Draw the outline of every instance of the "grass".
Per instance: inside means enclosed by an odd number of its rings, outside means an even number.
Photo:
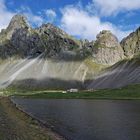
[[[74,93],[62,93],[62,91],[30,91],[12,91],[12,94],[9,90],[9,94],[7,91],[7,95],[10,94],[8,95],[20,96],[28,98],[35,98],[52,99],[129,99],[140,99],[140,85],[131,85],[126,87],[118,89],[106,89],[102,90],[86,91],[81,91]]]
[[[88,66],[88,68],[95,71],[96,72],[102,71],[101,70],[106,68],[107,66],[108,65],[97,64],[97,63],[93,61],[93,59],[89,57],[90,58],[85,59],[84,63]]]

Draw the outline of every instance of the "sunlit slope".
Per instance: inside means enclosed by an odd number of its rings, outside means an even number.
[[[66,32],[50,23],[44,24],[37,28],[33,28],[27,23],[27,18],[22,15],[15,15],[11,20],[7,28],[2,30],[0,33],[0,89],[9,87],[13,87],[11,88],[37,89],[41,90],[46,89],[67,89],[72,88],[85,89],[116,88],[131,84],[138,83],[140,82],[139,77],[139,58],[133,58],[140,53],[140,28],[139,28],[121,41],[121,44],[118,40],[117,37],[110,32],[106,30],[102,31],[97,35],[96,40],[91,41],[85,40],[79,40],[66,33]],[[131,60],[125,60],[127,59],[133,59]]]
[[[88,58],[84,60],[80,60],[76,61],[75,60],[67,61],[56,59],[47,59],[43,57],[43,54],[41,54],[34,58],[18,59],[13,58],[6,60],[4,60],[4,62],[0,64],[0,88],[6,88],[10,86],[18,88],[37,89],[66,89],[70,88],[87,89],[98,89],[115,88],[119,88],[128,85],[133,84],[140,83],[140,60],[139,58],[135,58],[130,60],[124,60],[110,67],[106,68],[102,65],[100,65],[92,61],[92,59]]]
[[[108,68],[101,74],[94,79],[96,80],[92,80],[88,86],[86,87],[89,89],[100,89],[113,88],[117,88],[132,84],[140,83],[140,59],[138,58],[134,58],[130,60],[124,60],[112,66],[113,67]]]
[[[86,80],[92,80],[89,78],[93,78],[100,70],[104,68],[104,66],[95,63],[89,58],[88,58],[84,60],[70,60],[70,61],[55,59],[50,59],[44,58],[44,54],[41,54],[34,58],[21,59],[13,58],[6,60],[2,63],[0,65],[0,88],[5,88],[9,86],[12,86],[22,88],[29,88],[50,89],[57,89],[78,88],[85,88],[85,84],[84,84]]]

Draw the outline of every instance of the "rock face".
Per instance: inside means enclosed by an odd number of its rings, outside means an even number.
[[[6,28],[8,29],[3,29],[0,34],[0,57],[2,58],[6,58],[16,55],[20,55],[20,53],[26,53],[28,50],[26,45],[26,47],[22,44],[21,46],[21,42],[23,42],[23,40],[27,39],[27,35],[28,37],[30,33],[30,29],[31,30],[27,22],[25,17],[21,15],[15,15],[12,19],[8,27]],[[17,40],[15,39],[20,38],[21,39]],[[18,46],[16,43],[16,42],[18,42]],[[15,40],[17,41],[15,42],[14,40]]]
[[[5,31],[7,33],[7,37],[10,39],[11,38],[13,33],[17,31],[15,30],[22,29],[20,28],[25,29],[29,29],[30,28],[27,22],[26,16],[25,18],[23,15],[15,15],[11,20],[10,24],[9,25]]]
[[[45,24],[38,28],[34,29],[28,25],[26,17],[20,15],[15,15],[12,19],[7,29],[3,29],[0,34],[0,89],[11,85],[16,87],[44,89],[57,89],[80,88],[85,89],[89,83],[89,88],[96,87],[93,79],[95,79],[97,75],[101,71],[106,67],[108,67],[123,59],[127,56],[134,55],[139,49],[139,40],[140,36],[139,29],[121,42],[121,46],[116,37],[109,31],[104,31],[100,32],[97,36],[97,40],[89,42],[88,40],[78,40],[73,37],[69,35],[59,28],[49,23]],[[132,48],[129,50],[126,48]]]
[[[110,65],[114,64],[119,61],[123,59],[124,57],[124,53],[122,48],[119,43],[118,39],[109,31],[105,31],[105,30],[101,32],[97,35],[97,40],[95,41],[93,51],[93,55],[94,61],[101,64]]]
[[[128,57],[131,58],[135,56],[133,55],[136,55],[140,53],[140,28],[138,28],[135,32],[131,33],[128,37],[124,38],[121,42],[121,46],[122,46],[124,50],[124,54]]]
[[[79,59],[83,59],[86,57],[93,56],[93,60],[98,63],[101,64],[110,65],[115,63],[122,59],[123,59],[123,51],[119,44],[118,40],[117,39],[111,32],[107,31],[103,31],[97,36],[97,40],[95,41],[90,42],[87,40],[78,40],[69,35],[60,29],[49,23],[45,24],[38,28],[34,29],[31,28],[27,22],[27,20],[24,16],[20,15],[15,15],[12,19],[8,27],[0,33],[0,57],[5,58],[15,56],[15,55],[20,57],[25,58],[29,56],[36,56],[40,53],[44,52],[46,57],[54,58],[58,57],[62,59],[68,59],[72,58]]]
[[[90,55],[86,51],[86,46],[84,41],[80,41],[75,39],[60,29],[51,24],[45,24],[38,28],[32,29],[28,24],[25,17],[20,15],[15,15],[12,19],[7,29],[3,30],[0,34],[0,57],[2,60],[0,64],[0,88],[4,88],[11,85],[21,88],[21,87],[26,88],[49,89],[47,88],[56,89],[79,88],[84,88],[84,82],[89,75],[93,75],[94,71],[94,66],[88,64],[92,61],[87,58],[86,54]],[[84,60],[88,59],[87,61]]]
[[[80,45],[78,40],[74,39],[70,36],[60,29],[56,27],[51,24],[45,24],[40,27],[36,29],[32,29],[28,24],[25,17],[20,15],[17,15],[13,17],[7,29],[3,30],[2,31],[0,35],[0,56],[4,58],[10,57],[13,55],[17,55],[20,57],[26,57],[30,55],[35,56],[36,56],[36,54],[43,52],[45,52],[48,57],[51,56],[56,56],[61,53],[66,51],[66,50],[70,51],[75,50],[75,52],[77,51]]]

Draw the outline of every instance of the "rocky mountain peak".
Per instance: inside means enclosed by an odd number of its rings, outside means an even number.
[[[46,34],[51,35],[49,34],[53,35],[66,36],[68,36],[68,34],[59,28],[54,25],[50,23],[46,23],[48,24],[43,24],[42,26],[37,29],[37,31],[41,34],[45,33]]]
[[[111,31],[107,30],[102,30],[97,36],[97,38],[99,38],[107,34],[112,34]]]
[[[125,56],[131,58],[135,56],[136,55],[140,54],[140,26],[136,31],[132,33],[121,41],[121,45],[124,51]]]
[[[97,36],[96,45],[100,45],[106,47],[118,47],[119,46],[119,42],[116,36],[109,31],[108,30],[104,30],[100,32]]]
[[[30,29],[29,25],[27,21],[27,18],[25,16],[17,14],[18,15],[13,16],[13,17],[10,22],[7,28],[2,30],[1,35],[3,35],[3,37],[9,40],[12,36],[14,32],[15,32],[20,29],[26,29],[26,30]]]
[[[7,29],[8,30],[13,30],[21,28],[29,28],[29,26],[27,22],[27,18],[25,16],[21,15],[15,15],[11,20],[11,21]]]
[[[140,28],[139,26],[136,30],[136,32],[140,32]]]
[[[60,56],[61,53],[63,57],[63,52],[73,51],[73,52],[77,51],[80,46],[80,41],[77,40],[72,37],[66,33],[58,27],[57,27],[52,24],[48,23],[49,24],[44,24],[38,28],[34,29],[29,27],[29,26],[25,17],[21,15],[15,15],[12,19],[7,29],[3,30],[1,34],[0,35],[0,47],[0,55],[4,58],[10,57],[16,55],[20,57],[26,57],[30,55],[35,56],[39,53],[38,52],[40,53],[45,51],[46,57],[51,57]]]
[[[97,39],[94,44],[93,53],[94,60],[95,62],[107,65],[111,65],[119,61],[124,58],[124,53],[122,47],[121,47],[119,42],[116,36],[109,31],[108,30],[104,30],[102,31],[97,35]]]
[[[124,52],[116,36],[109,31],[108,30],[104,30],[99,33],[96,40],[91,42],[87,40],[83,40],[81,41],[71,36],[58,27],[50,23],[44,24],[42,26],[35,29],[31,28],[28,24],[26,17],[22,15],[15,15],[12,19],[9,25],[0,35],[0,46],[2,46],[0,49],[0,55],[4,57],[5,58],[16,55],[24,57],[26,57],[29,55],[35,55],[39,53],[37,52],[43,52],[45,51],[47,57],[53,57],[63,55],[61,56],[66,55],[67,57],[68,52],[74,54],[75,54],[76,58],[77,56],[81,58],[81,56],[84,58],[90,56],[92,56],[93,60],[97,63],[108,65],[112,65],[121,60],[124,58]],[[138,29],[137,34],[139,34],[139,30]]]

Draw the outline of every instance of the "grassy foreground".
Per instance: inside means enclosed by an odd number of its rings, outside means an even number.
[[[23,96],[27,98],[35,98],[58,99],[140,99],[140,85],[131,85],[126,87],[118,89],[107,89],[103,90],[87,91],[80,91],[76,93],[62,93],[62,91],[56,91],[52,92],[48,91],[20,91],[14,90],[12,92],[10,88],[10,90],[5,92],[4,94],[10,95],[10,94],[18,96]]]
[[[6,97],[0,97],[0,140],[58,140],[62,139],[54,133],[53,133],[48,129],[44,127],[38,122],[16,108],[14,104],[11,103],[10,99],[9,99]]]

